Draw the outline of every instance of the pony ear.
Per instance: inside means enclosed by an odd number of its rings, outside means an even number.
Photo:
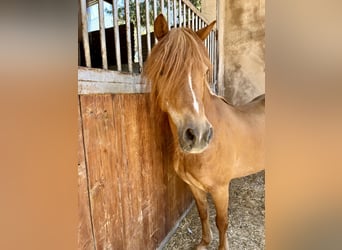
[[[154,33],[157,39],[159,40],[163,38],[168,32],[169,31],[167,22],[163,14],[159,14],[155,20],[154,25]]]
[[[215,26],[216,20],[215,20],[212,22],[207,26],[201,29],[196,32],[200,39],[203,41],[205,40],[213,28],[214,24]]]

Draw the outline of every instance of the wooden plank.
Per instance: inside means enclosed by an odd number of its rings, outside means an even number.
[[[150,88],[147,85],[141,84],[110,83],[106,82],[95,82],[79,81],[78,84],[78,94],[82,95],[97,94],[106,94],[111,93],[115,94],[123,93],[121,94],[140,93],[146,93],[150,92]]]
[[[131,35],[130,16],[130,11],[129,0],[125,0],[125,11],[126,29],[126,33],[127,49],[128,67],[129,72],[133,73],[132,51],[131,46],[132,41],[131,40]]]
[[[158,145],[154,139],[156,135],[150,117],[150,100],[148,94],[119,94],[115,95],[88,95],[80,96],[83,119],[84,141],[89,177],[90,201],[92,210],[94,232],[97,249],[156,249],[167,234],[173,227],[179,218],[191,203],[191,195],[185,183],[179,179],[173,169],[171,156],[168,151],[170,141],[164,139],[162,146]]]
[[[113,5],[113,26],[114,32],[115,50],[117,66],[117,70],[120,72],[122,69],[121,61],[120,38],[119,32],[118,17],[118,5],[117,0],[114,0],[112,1]]]
[[[79,67],[78,72],[78,94],[84,95],[87,94],[95,94],[118,93],[146,93],[150,92],[150,85],[142,84],[140,79],[140,75],[136,75],[127,73],[118,72],[100,69],[91,69],[83,67]]]
[[[113,106],[117,107],[114,111],[118,120],[121,124],[121,131],[118,131],[121,137],[122,147],[122,155],[124,159],[124,163],[121,168],[123,183],[122,189],[126,191],[123,194],[123,206],[125,206],[126,213],[125,220],[126,244],[126,249],[134,249],[138,246],[146,245],[143,229],[142,197],[141,172],[143,163],[139,151],[141,141],[140,140],[140,131],[137,129],[140,122],[138,112],[140,108],[136,106],[135,100],[132,100],[132,96],[119,96],[115,95]],[[115,100],[118,99],[117,105],[115,105]]]
[[[145,9],[146,25],[147,41],[147,46],[148,54],[150,54],[151,48],[151,44],[150,27],[150,1],[145,1]],[[155,4],[155,1],[154,2]]]
[[[123,83],[139,84],[141,81],[140,75],[128,73],[112,71],[108,70],[101,69],[97,69],[93,68],[91,69],[84,67],[78,67],[78,80],[81,81],[89,81],[102,82]]]
[[[98,5],[99,21],[100,35],[101,51],[102,65],[103,69],[108,69],[107,55],[106,40],[105,33],[104,14],[104,5],[103,0],[99,0]]]
[[[136,5],[136,16],[137,40],[138,59],[139,63],[139,72],[142,72],[143,65],[142,48],[141,30],[141,26],[140,9],[140,0],[137,0],[135,1]]]
[[[86,65],[87,67],[91,67],[90,49],[89,45],[89,41],[87,23],[87,17],[86,4],[86,0],[80,0],[81,12],[82,19],[81,17],[82,23],[82,38],[85,56]]]
[[[85,149],[88,165],[89,183],[94,232],[96,240],[96,249],[127,249],[124,244],[123,240],[125,236],[124,232],[125,224],[123,223],[124,217],[121,196],[117,195],[121,193],[121,179],[116,167],[121,166],[122,157],[118,155],[121,145],[119,140],[115,132],[115,125],[113,122],[113,116],[112,99],[111,95],[91,95],[87,96],[81,96],[81,104],[83,119]]]
[[[78,214],[79,218],[78,233],[78,249],[87,250],[94,249],[95,245],[93,232],[92,227],[91,213],[90,206],[90,200],[88,186],[88,178],[86,166],[86,162],[84,153],[83,134],[81,118],[80,111],[80,105],[79,103],[78,114],[78,122],[79,126],[78,131],[78,141],[79,145],[78,150]]]

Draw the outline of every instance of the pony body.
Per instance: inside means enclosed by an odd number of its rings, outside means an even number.
[[[231,179],[252,174],[264,169],[264,137],[265,115],[265,97],[261,96],[249,103],[238,107],[233,106],[211,92],[208,83],[208,77],[211,73],[211,64],[203,41],[210,32],[215,22],[196,32],[186,28],[180,28],[169,31],[166,21],[160,14],[155,21],[155,34],[159,41],[153,49],[145,64],[143,78],[152,84],[151,98],[152,104],[152,114],[154,118],[159,142],[171,140],[166,144],[171,147],[170,154],[174,168],[179,177],[188,184],[194,196],[201,220],[202,226],[202,239],[196,249],[205,249],[210,242],[211,236],[208,214],[207,192],[211,193],[216,209],[216,224],[219,230],[220,240],[219,249],[228,249],[228,245],[226,233],[228,222],[227,216],[229,193],[228,187]]]

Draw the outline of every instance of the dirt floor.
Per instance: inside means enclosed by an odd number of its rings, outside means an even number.
[[[262,172],[242,178],[232,180],[230,186],[229,208],[228,210],[229,214],[228,239],[230,250],[254,250],[265,249],[264,223],[265,217],[265,209],[264,200],[265,194],[264,190],[265,172]],[[174,250],[183,249],[181,250],[195,249],[201,238],[201,225],[196,206],[194,205],[184,219],[180,223],[178,228],[174,234],[163,248],[163,250]],[[213,235],[213,239],[207,250],[217,249],[218,245],[218,231],[215,224],[215,208],[209,195],[210,211],[210,222]]]

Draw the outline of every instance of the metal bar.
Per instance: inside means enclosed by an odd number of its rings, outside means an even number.
[[[104,17],[104,5],[103,0],[99,0],[98,5],[99,18],[100,30],[100,36],[101,50],[102,64],[102,68],[104,69],[108,69],[107,55],[106,42],[105,32]]]
[[[171,15],[170,4],[170,0],[167,0],[167,3],[168,7],[167,5],[168,19],[168,27],[170,30],[171,24]]]
[[[178,4],[179,18],[179,27],[182,27],[182,4],[181,0],[179,0]]]
[[[218,65],[217,67],[218,71],[217,72],[218,94],[220,95],[224,95],[224,88],[225,90],[224,81],[224,65],[225,61],[224,46],[224,34],[225,26],[224,22],[225,18],[225,1],[217,1],[217,5],[216,14],[218,22],[217,23],[217,31],[218,29],[217,38],[217,57],[216,57]]]
[[[208,40],[208,52],[210,61],[212,64],[212,44],[211,37],[212,39],[212,34],[210,31],[209,36],[207,40]]]
[[[139,68],[139,72],[143,71],[142,70],[143,65],[142,48],[141,30],[140,10],[140,0],[136,0],[136,16],[137,24],[136,22],[137,28],[137,42],[138,54]]]
[[[210,58],[212,65],[213,66],[214,66],[213,53],[213,32],[210,32],[209,40],[210,54]],[[214,83],[214,71],[212,71],[211,80],[212,83]]]
[[[186,27],[186,6],[184,2],[183,5],[183,27]]]
[[[154,21],[156,19],[157,15],[157,4],[156,0],[153,0],[154,15]],[[155,35],[154,36],[155,45],[157,43],[157,39]],[[162,8],[161,10],[163,10]]]
[[[191,19],[191,9],[188,7],[187,6],[188,12],[188,25],[186,25],[190,28],[191,27],[190,23]]]
[[[86,67],[91,67],[91,61],[90,52],[89,41],[87,25],[87,19],[86,4],[86,0],[80,0],[81,11],[81,15],[82,35],[82,40],[84,49],[84,53],[85,57]]]
[[[195,14],[199,16],[202,16],[202,13],[188,0],[182,0]],[[206,18],[202,17],[206,24],[209,24],[209,22]]]
[[[217,52],[217,44],[216,35],[216,31],[214,31],[213,34],[213,41],[214,39],[213,48],[213,57],[214,71],[213,69],[214,75],[214,82],[217,83],[217,58],[216,60]]]
[[[114,34],[115,48],[116,56],[117,70],[120,71],[122,70],[121,59],[121,52],[120,47],[121,49],[120,42],[120,38],[118,20],[118,11],[117,0],[113,0],[113,22]]]
[[[153,0],[153,11],[154,15],[153,13],[154,21],[156,19],[157,15],[157,1],[155,0]],[[149,0],[145,0],[147,1]]]
[[[173,0],[173,21],[174,21],[173,25],[175,29],[177,26],[177,22],[176,24],[177,19],[176,21],[177,14],[176,7],[176,0]]]
[[[192,21],[191,26],[194,31],[195,29],[195,15],[193,11],[192,14]]]
[[[127,49],[128,67],[128,71],[132,73],[133,72],[132,57],[131,43],[131,39],[130,32],[131,34],[130,19],[130,13],[129,8],[130,10],[129,4],[129,0],[125,0],[125,13],[126,27],[126,31]]]
[[[162,15],[163,13],[164,15],[164,0],[161,0],[160,5]]]
[[[150,53],[151,49],[151,45],[150,28],[150,13],[149,6],[150,2],[149,0],[145,0],[146,12],[146,29],[147,37],[146,35],[147,39],[147,46],[148,54]]]
[[[195,18],[195,31],[198,31],[198,15],[196,15]]]

